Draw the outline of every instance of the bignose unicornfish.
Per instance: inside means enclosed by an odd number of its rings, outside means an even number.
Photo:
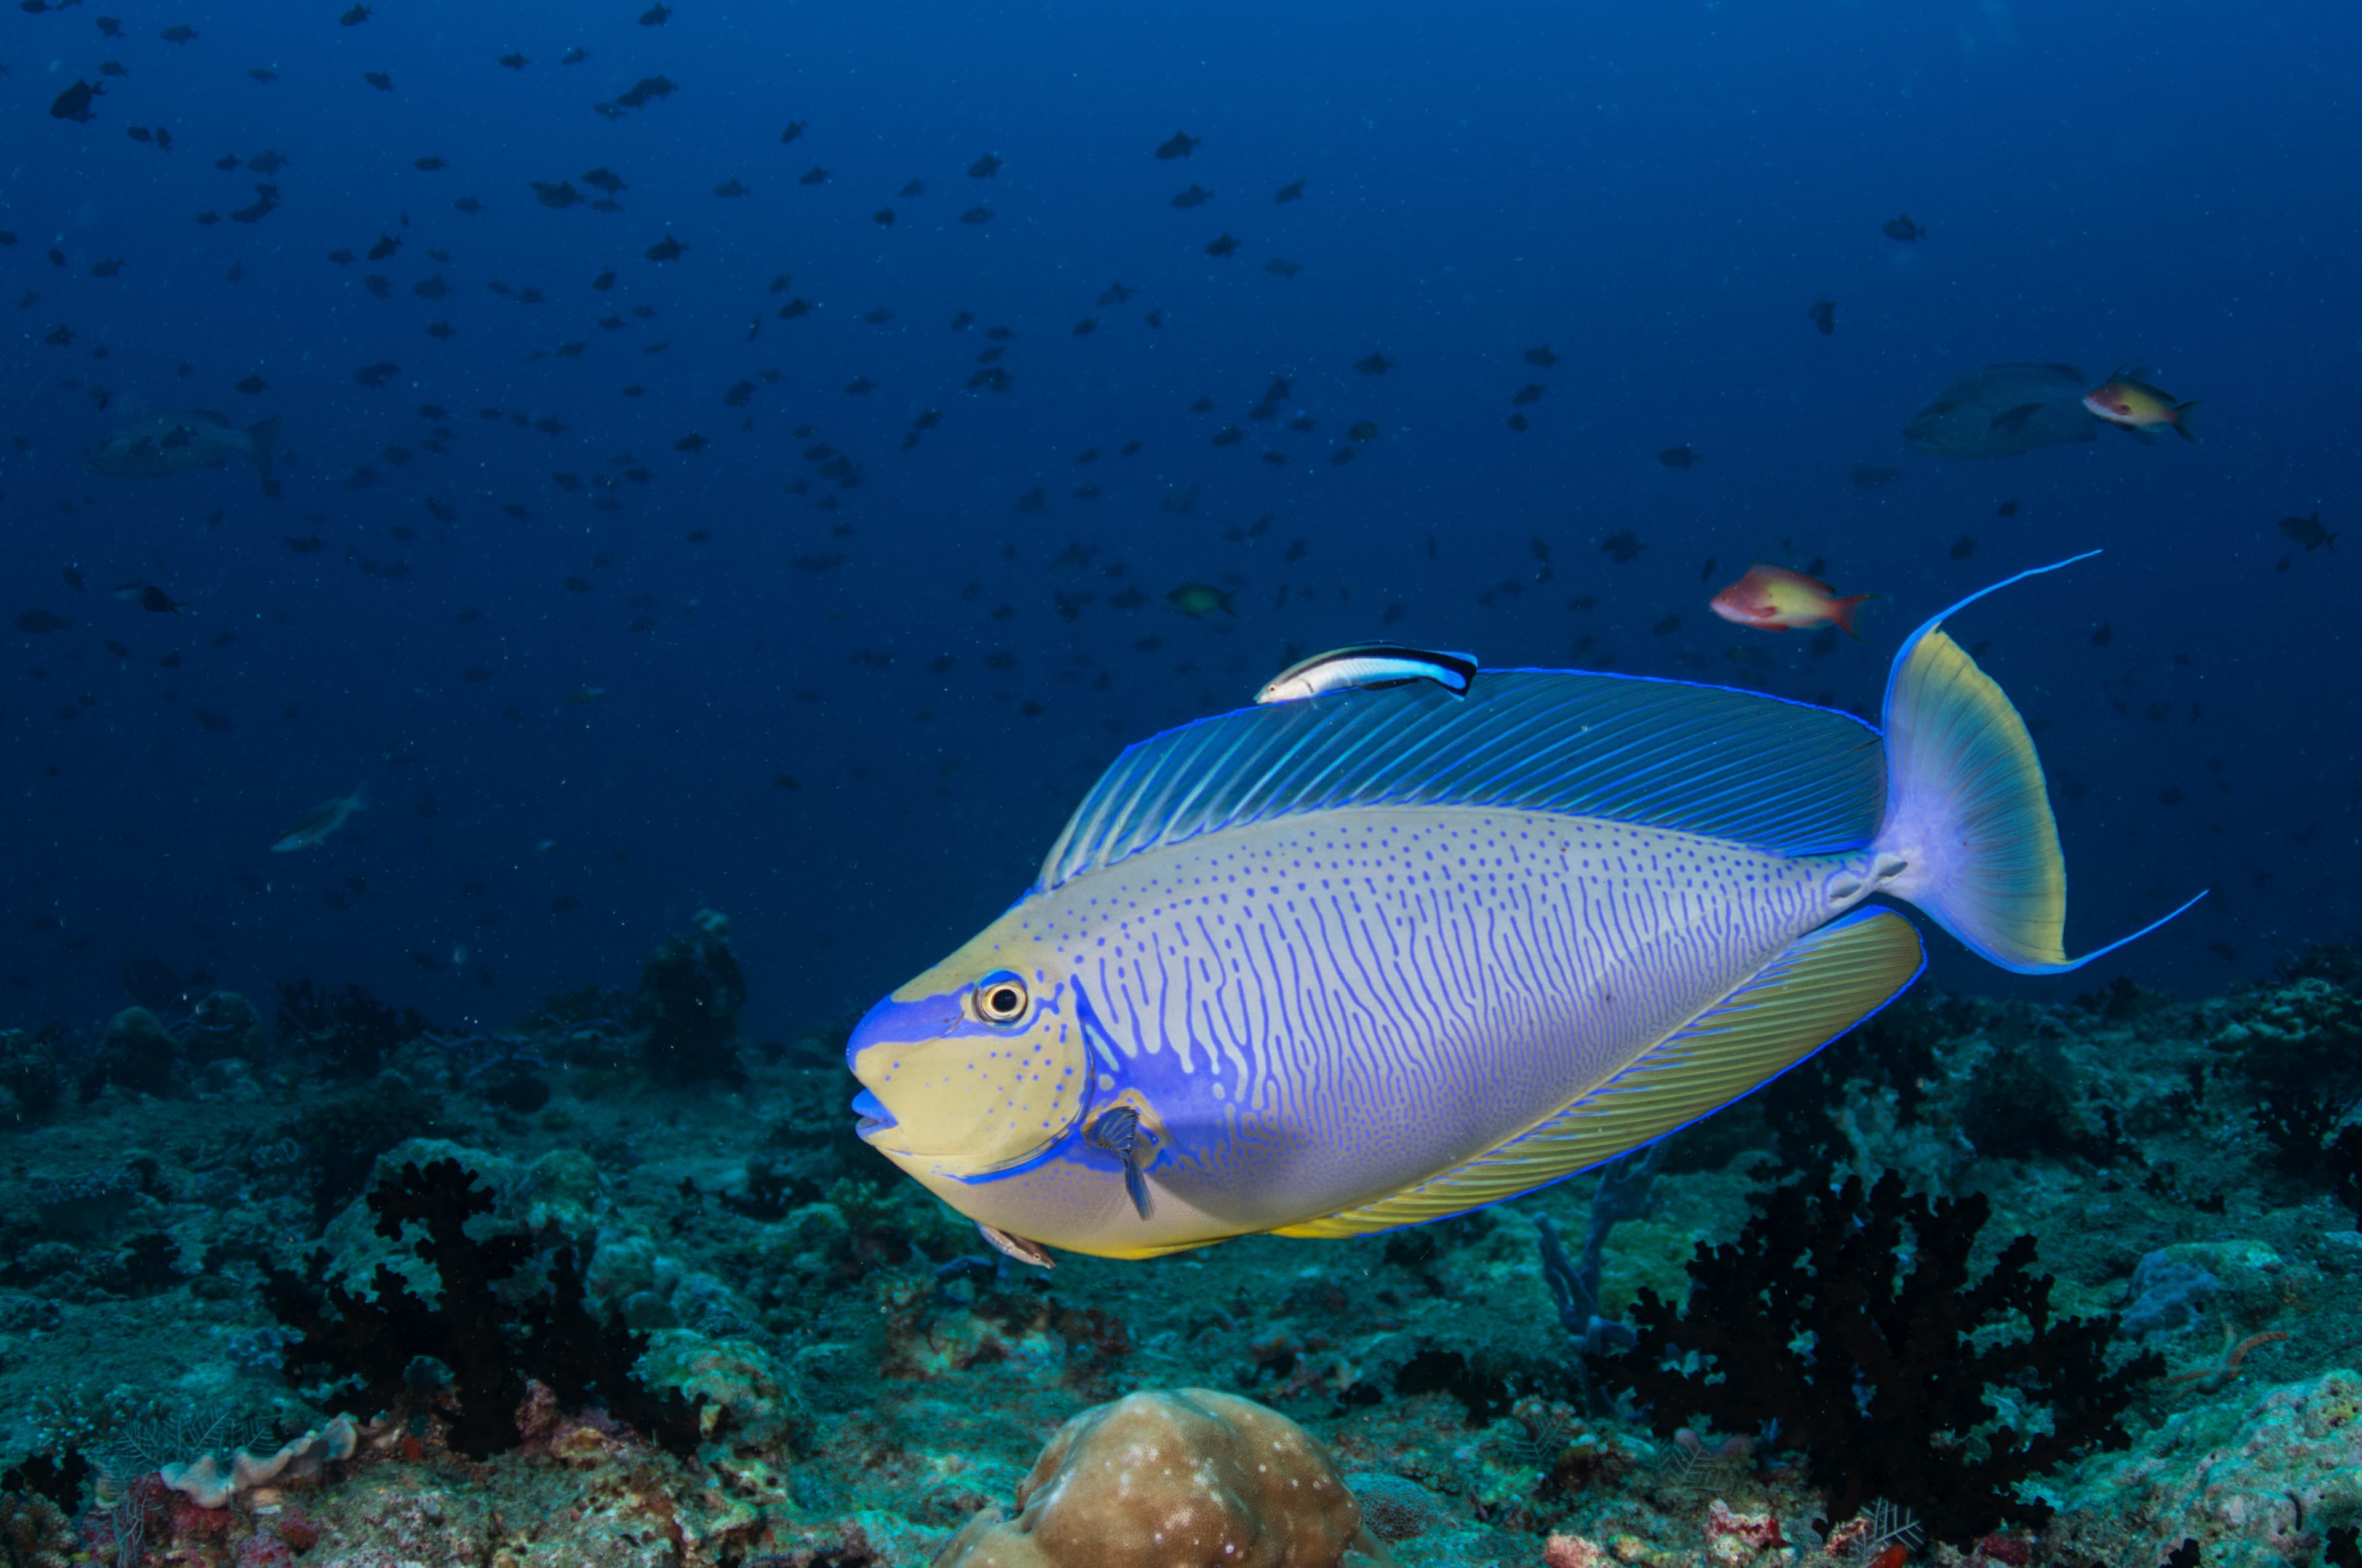
[[[1346,1238],[1448,1218],[1524,1194],[1650,1143],[1742,1097],[1890,1003],[1925,966],[1918,931],[1874,893],[1907,901],[2000,967],[2034,976],[2071,970],[2150,929],[2075,959],[2064,952],[2065,864],[2031,735],[2007,698],[1942,626],[1980,592],[1919,626],[1896,656],[1879,728],[1844,713],[1757,693],[1634,676],[1542,669],[1483,670],[1461,695],[1424,679],[1252,706],[1174,729],[1127,749],[1084,798],[1022,898],[966,944],[870,1010],[848,1042],[860,1136],[1014,1254],[1047,1264],[1049,1248],[1137,1259],[1258,1232]]]

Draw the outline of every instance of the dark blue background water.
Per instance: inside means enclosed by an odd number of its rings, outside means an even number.
[[[385,3],[351,28],[336,3],[109,6],[126,36],[103,39],[92,6],[0,17],[5,409],[0,445],[0,610],[70,616],[70,631],[9,639],[0,741],[9,802],[0,953],[14,1021],[118,1006],[125,960],[149,955],[232,986],[349,977],[444,1019],[504,1017],[560,985],[630,981],[641,955],[704,905],[731,914],[765,1029],[863,1002],[958,943],[1019,893],[1073,801],[1123,742],[1242,700],[1290,653],[1385,631],[1507,664],[1580,664],[1741,682],[1870,711],[1899,636],[1948,600],[2021,567],[2099,545],[2104,558],[1982,605],[1958,626],[2041,730],[2075,880],[2070,944],[2091,945],[2202,885],[2214,899],[2109,967],[2200,988],[2355,924],[2356,701],[2345,554],[2295,550],[2275,525],[2293,513],[2347,526],[2356,469],[2357,212],[2345,197],[2362,15],[2334,5],[1511,6],[753,5],[687,0],[658,28],[635,5]],[[1956,374],[2001,359],[2143,363],[2196,411],[2202,446],[2102,439],[1984,464],[1906,452],[1904,420]],[[83,451],[135,416],[192,406],[284,421],[285,494],[268,502],[244,465],[141,481],[84,477]],[[1716,622],[1705,599],[1761,551],[1892,597],[1834,654]],[[320,849],[268,853],[290,819],[360,782],[372,808]],[[629,182],[618,212],[545,208],[530,189],[605,165]],[[273,148],[282,204],[256,224],[193,222],[250,202],[256,175],[211,164]],[[51,97],[111,58],[127,66],[86,125],[50,117]],[[1236,588],[1236,615],[1193,621],[1163,602],[1184,581]],[[864,482],[789,490],[822,441],[853,457]],[[966,387],[992,325],[1010,326],[1007,392]],[[679,91],[613,120],[591,107],[660,72]],[[108,596],[135,579],[186,602],[170,617]],[[1246,417],[1275,374],[1293,389],[1276,422]],[[387,261],[329,262],[385,233],[406,241]],[[1360,419],[1382,431],[1350,465],[1327,460]],[[2004,983],[1953,949],[1945,983]],[[1530,381],[1549,389],[1516,434],[1510,397]],[[1151,156],[1178,128],[1205,138],[1187,160]],[[1625,529],[1646,547],[1621,566],[1596,547]],[[1931,233],[1901,245],[1879,226],[1904,211]],[[1838,303],[1834,337],[1805,320],[1819,296]]]

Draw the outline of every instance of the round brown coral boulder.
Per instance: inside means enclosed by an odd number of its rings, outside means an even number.
[[[934,1568],[1391,1568],[1392,1556],[1363,1525],[1361,1510],[1323,1447],[1292,1420],[1258,1404],[1209,1389],[1143,1391],[1085,1411],[1061,1427],[1016,1490],[1017,1517],[987,1508],[952,1539],[935,1559]]]

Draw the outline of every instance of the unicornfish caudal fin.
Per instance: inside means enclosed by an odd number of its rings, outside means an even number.
[[[2029,974],[2067,972],[2145,934],[2190,906],[2091,954],[2070,959],[2063,949],[2067,879],[2057,829],[2031,734],[2005,694],[1941,628],[1947,616],[2002,587],[2089,558],[2093,552],[2014,576],[1955,605],[1921,626],[1904,645],[1891,674],[1884,704],[1888,776],[1887,812],[1871,847],[1904,866],[1883,882],[1884,890],[1915,904],[1971,949],[2004,969]]]

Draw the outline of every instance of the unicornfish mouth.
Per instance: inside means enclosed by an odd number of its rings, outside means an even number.
[[[854,1098],[850,1107],[858,1119],[855,1133],[866,1140],[874,1133],[892,1129],[897,1125],[896,1119],[870,1090],[864,1089]]]

